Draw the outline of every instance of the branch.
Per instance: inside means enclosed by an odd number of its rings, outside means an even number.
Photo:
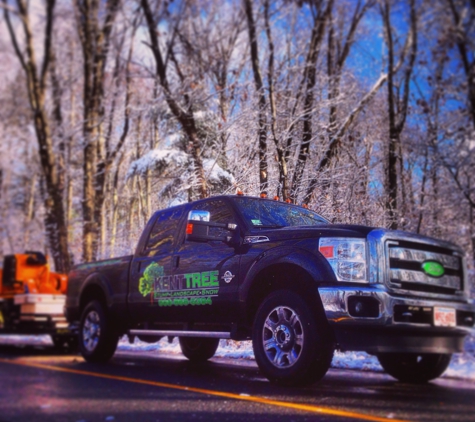
[[[20,50],[16,36],[15,32],[11,23],[10,16],[10,11],[14,10],[7,4],[7,0],[2,0],[3,2],[4,15],[5,19],[15,52],[19,60],[24,71],[27,72],[27,68],[24,57]],[[17,13],[16,11],[15,9],[15,13]]]
[[[155,59],[156,65],[156,71],[160,79],[161,84],[165,91],[169,93],[168,82],[166,76],[166,67],[164,62],[162,56],[159,46],[158,39],[155,27],[156,25],[149,5],[148,0],[141,0],[142,9],[143,9],[149,32],[151,43],[151,49]]]
[[[52,34],[54,18],[53,15],[55,4],[55,0],[47,0],[47,18],[45,32],[44,51],[44,55],[43,64],[40,77],[40,83],[41,89],[44,93],[47,72],[49,64],[51,60],[51,54]]]
[[[404,88],[402,105],[402,109],[399,114],[400,116],[400,121],[396,123],[396,130],[400,133],[404,126],[407,115],[408,102],[410,89],[409,85],[417,53],[417,16],[415,8],[415,4],[414,0],[411,0],[410,5],[410,18],[411,24],[410,33],[408,36],[408,47],[407,47],[410,51],[409,62],[405,72],[404,79]]]
[[[472,208],[475,208],[475,200],[471,199],[470,191],[464,188],[461,183],[459,179],[458,172],[453,170],[451,166],[441,157],[442,162],[451,175],[457,186],[469,203]]]
[[[367,94],[362,99],[358,105],[353,109],[339,128],[336,133],[331,139],[328,147],[324,155],[318,164],[315,170],[315,174],[310,183],[304,198],[304,203],[308,205],[309,202],[318,182],[317,177],[318,173],[328,166],[340,139],[343,137],[347,130],[362,110],[374,96],[377,92],[384,84],[388,78],[388,74],[382,74]]]
[[[134,22],[132,37],[129,50],[126,67],[126,95],[124,109],[124,127],[121,136],[117,145],[113,152],[109,155],[108,159],[108,163],[111,164],[121,149],[127,137],[129,129],[130,117],[130,99],[132,95],[131,84],[131,78],[130,65],[132,60],[134,40],[138,26],[138,18]]]
[[[360,21],[368,9],[372,7],[375,3],[375,0],[371,0],[366,3],[362,8],[361,5],[361,0],[359,0],[352,18],[351,23],[350,29],[347,34],[342,51],[337,64],[339,69],[341,69],[349,53],[351,46],[353,45],[355,33]]]

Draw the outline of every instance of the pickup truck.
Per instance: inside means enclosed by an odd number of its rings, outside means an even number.
[[[163,337],[178,337],[183,354],[192,361],[205,361],[214,355],[220,339],[251,340],[259,369],[270,381],[286,385],[304,385],[316,382],[325,375],[331,363],[334,350],[361,351],[376,355],[384,370],[398,380],[415,383],[426,382],[441,375],[449,364],[452,353],[463,351],[464,337],[472,331],[475,309],[470,298],[463,251],[454,244],[410,233],[363,226],[333,224],[306,208],[278,201],[237,195],[213,197],[155,212],[148,222],[140,238],[134,255],[78,265],[70,272],[65,309],[66,320],[77,325],[81,355],[89,362],[106,362],[114,355],[120,335],[155,341]]]

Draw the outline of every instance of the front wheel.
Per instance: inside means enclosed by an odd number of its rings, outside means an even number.
[[[179,341],[180,345],[183,355],[193,362],[203,362],[213,357],[218,347],[219,343],[219,339],[213,338],[191,337],[179,337]]]
[[[334,350],[325,321],[320,320],[301,296],[294,292],[285,290],[281,290],[273,293],[265,298],[258,310],[255,319],[252,338],[255,357],[261,372],[272,382],[287,385],[309,385],[324,377],[330,366]]]
[[[377,356],[380,363],[383,368],[388,374],[402,382],[415,383],[425,383],[442,375],[449,365],[451,358],[451,354],[427,354],[405,353],[382,353]]]
[[[117,333],[113,328],[110,320],[100,301],[93,300],[85,308],[82,314],[79,327],[79,348],[82,355],[87,362],[107,362],[113,355],[116,349],[118,343],[119,337]]]

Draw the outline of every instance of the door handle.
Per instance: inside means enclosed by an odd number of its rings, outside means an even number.
[[[178,268],[179,266],[180,258],[179,254],[178,256],[175,256],[174,259],[174,264],[175,268]]]

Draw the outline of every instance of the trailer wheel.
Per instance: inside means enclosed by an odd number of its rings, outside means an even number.
[[[285,385],[309,385],[323,378],[330,366],[333,355],[334,348],[327,330],[326,321],[320,321],[304,299],[294,291],[282,290],[273,293],[265,298],[258,310],[255,319],[252,338],[255,357],[261,372],[272,382]]]
[[[66,351],[72,353],[77,352],[78,348],[78,339],[77,335],[52,335],[51,337],[55,349],[59,351]]]
[[[183,355],[193,362],[203,362],[209,359],[214,356],[219,344],[219,339],[214,338],[192,337],[179,337],[179,341],[180,345]]]
[[[382,353],[377,356],[380,363],[383,368],[388,374],[402,382],[413,383],[425,383],[442,375],[449,365],[451,358],[451,354],[427,354],[405,353]]]
[[[87,362],[107,362],[114,354],[118,343],[119,337],[118,333],[114,330],[107,314],[103,307],[99,301],[93,300],[85,308],[82,314],[79,327],[79,348],[82,355]]]

